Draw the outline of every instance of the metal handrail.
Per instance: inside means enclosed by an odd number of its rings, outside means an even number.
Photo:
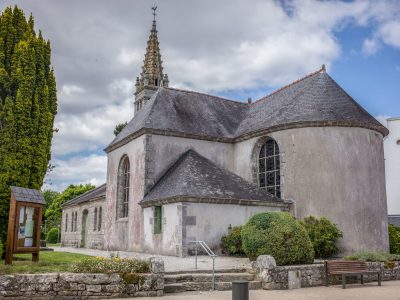
[[[197,269],[197,265],[198,247],[198,243],[204,249],[208,256],[210,256],[212,259],[212,267],[213,265],[212,274],[212,290],[215,290],[215,259],[217,256],[204,241],[189,241],[189,243],[194,243],[196,244],[195,251],[195,269]]]

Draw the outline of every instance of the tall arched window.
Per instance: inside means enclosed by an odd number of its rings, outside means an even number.
[[[101,229],[102,223],[102,207],[99,208],[98,224],[98,231],[102,230]]]
[[[65,232],[69,231],[68,230],[68,214],[66,214],[65,225]]]
[[[97,206],[94,210],[94,219],[93,226],[93,230],[96,231],[97,227]]]
[[[259,167],[258,171],[259,183],[259,187],[266,189],[270,193],[280,198],[281,197],[280,182],[280,165],[279,148],[275,140],[269,139],[262,147],[260,151],[259,158]]]
[[[130,173],[130,166],[128,157],[124,156],[121,160],[119,167],[117,185],[118,183],[117,196],[117,218],[124,218],[128,216],[129,200],[129,189],[130,179],[129,181]]]

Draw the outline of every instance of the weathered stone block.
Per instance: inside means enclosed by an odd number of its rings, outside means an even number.
[[[164,262],[161,258],[151,257],[149,260],[150,265],[150,269],[151,273],[155,273],[156,274],[161,273],[165,273]]]
[[[100,285],[87,285],[86,287],[86,291],[90,292],[94,292],[97,293],[101,292],[102,288],[102,286]]]

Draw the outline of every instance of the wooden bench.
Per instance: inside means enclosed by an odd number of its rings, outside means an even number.
[[[364,261],[339,260],[330,260],[325,262],[326,276],[326,286],[329,286],[329,276],[340,276],[341,274],[342,288],[345,289],[346,287],[346,276],[361,276],[361,284],[364,284],[364,280],[363,275],[371,275],[378,274],[378,285],[381,286],[381,271],[372,271],[368,270],[368,264]]]

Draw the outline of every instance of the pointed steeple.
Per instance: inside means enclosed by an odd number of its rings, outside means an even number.
[[[162,62],[157,33],[156,14],[157,6],[152,7],[154,17],[150,34],[147,44],[147,46],[141,74],[136,80],[135,105],[135,112],[139,111],[146,103],[151,96],[159,87],[164,86],[168,87],[169,80],[167,74],[163,74]]]

